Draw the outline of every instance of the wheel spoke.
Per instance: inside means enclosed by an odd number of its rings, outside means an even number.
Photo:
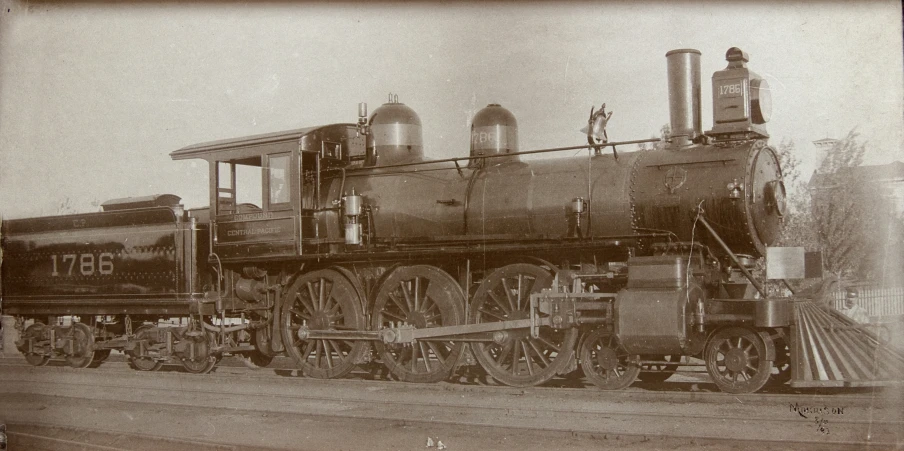
[[[421,292],[420,285],[421,277],[415,277],[414,282],[414,289],[413,306],[414,306],[412,310],[416,312],[420,311],[419,304],[419,300]]]
[[[512,293],[512,289],[508,286],[507,279],[503,278],[502,281],[502,287],[507,299],[510,311],[517,311],[515,308],[515,304]]]
[[[322,343],[320,340],[316,340],[315,359],[314,366],[318,368],[321,368],[321,363]]]
[[[560,348],[546,339],[546,338],[541,335],[534,340],[536,340],[542,343],[547,349],[551,349],[556,352],[560,352]]]
[[[341,357],[347,354],[346,353],[339,345],[339,342],[338,342],[334,340],[329,340],[330,345],[331,345],[336,352],[337,356]]]
[[[326,309],[327,315],[334,315],[338,312],[341,307],[340,301],[334,297],[328,298],[328,305]]]
[[[516,301],[515,310],[517,311],[521,311],[521,300],[523,296],[523,286],[524,274],[518,274],[517,281],[517,295],[515,301]]]
[[[329,313],[332,309],[334,304],[338,305],[338,304],[334,298],[328,295],[327,296],[323,298],[323,306],[321,310],[321,311]]]
[[[406,318],[394,312],[387,310],[382,310],[384,311],[380,312],[383,316],[389,316],[394,318],[399,321],[404,321],[407,319]]]
[[[535,353],[540,359],[544,367],[550,367],[550,361],[546,357],[543,352],[540,351],[537,347],[534,339],[529,339],[528,342]]]
[[[421,354],[423,357],[425,368],[428,373],[432,372],[432,369],[429,362],[429,355],[427,351],[425,350],[423,342],[419,342],[417,343]]]
[[[310,320],[312,316],[300,310],[294,309],[289,309],[290,312],[302,318]]]
[[[520,354],[520,348],[519,343],[514,343],[512,348],[513,350],[512,355],[513,353],[512,367],[511,369],[512,375],[518,375],[520,368],[520,362],[521,358],[519,354]]]
[[[507,347],[500,347],[500,351],[495,360],[499,365],[504,367],[506,359],[511,352],[511,349]]]
[[[313,341],[308,341],[302,354],[303,355],[305,360],[307,360],[313,350],[314,350],[315,344]]]
[[[531,357],[528,351],[527,343],[521,341],[521,345],[525,360],[527,369],[529,375],[533,376],[534,374],[533,366]]]
[[[332,297],[333,283],[327,280],[321,279],[321,293],[323,305],[322,309],[326,311],[328,302]]]
[[[404,281],[400,281],[399,284],[407,306],[406,313],[410,312],[414,309],[412,300],[410,294],[409,289],[409,285]]]
[[[388,292],[387,296],[399,309],[403,315],[407,316],[409,314],[410,310],[407,304],[403,304],[396,294],[392,292]],[[402,289],[403,293],[404,293],[404,288]]]
[[[411,349],[411,372],[413,373],[417,373],[417,363],[419,347],[412,346]]]
[[[490,290],[487,294],[500,308],[503,312],[507,313],[511,313],[511,307],[512,306],[503,304],[501,300],[499,298],[497,294]]]
[[[427,309],[422,309],[421,313],[425,315],[426,315],[432,312],[437,312],[434,314],[438,315],[442,315],[435,301],[434,302],[432,297],[427,299],[430,301],[430,307],[426,308]]]
[[[724,340],[719,343],[718,349],[720,353],[724,354],[730,351],[731,349],[731,344],[728,340]]]
[[[530,294],[534,292],[534,287],[537,282],[537,278],[527,278],[527,284],[524,291],[522,292],[524,297],[523,299],[526,301],[522,309],[525,310],[529,310],[529,300]],[[541,290],[536,290],[539,291]]]
[[[495,318],[500,321],[504,321],[507,319],[503,316],[498,314],[485,309],[485,308],[482,307],[478,309],[479,312]]]
[[[319,302],[319,298],[314,289],[312,282],[308,281],[306,285],[309,296],[310,302],[311,302],[310,307],[310,311],[314,312],[318,311],[317,305]]]
[[[426,343],[429,348],[432,352],[437,358],[437,359],[444,362],[447,358],[448,352],[448,348],[445,354],[441,352],[436,343],[431,341],[427,341]]]
[[[314,312],[316,311],[313,306],[312,302],[303,298],[300,293],[296,293],[295,295],[295,299],[302,304],[302,306],[310,312]],[[310,299],[314,299],[312,296]]]
[[[326,363],[328,368],[333,368],[332,352],[331,352],[329,344],[327,340],[321,340],[323,343],[323,347],[322,347]]]

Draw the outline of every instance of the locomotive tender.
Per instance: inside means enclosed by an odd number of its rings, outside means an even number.
[[[168,195],[110,201],[100,213],[4,221],[3,313],[32,321],[17,344],[31,364],[43,365],[53,356],[65,356],[71,366],[84,367],[117,349],[125,351],[135,369],[151,371],[174,359],[191,372],[208,372],[223,354],[241,356],[257,367],[285,352],[308,377],[342,378],[363,362],[380,361],[400,380],[426,382],[446,379],[468,350],[491,377],[510,386],[532,386],[581,367],[588,380],[605,389],[625,388],[637,379],[661,382],[674,371],[681,356],[699,356],[720,390],[737,393],[757,391],[773,376],[798,386],[874,384],[891,378],[904,362],[895,354],[882,354],[888,365],[870,366],[864,356],[884,352],[873,337],[813,303],[791,298],[769,298],[749,271],[778,237],[785,206],[781,167],[765,128],[771,111],[768,83],[747,68],[748,54],[734,47],[725,54],[729,66],[713,75],[713,129],[702,132],[699,51],[684,49],[667,53],[671,136],[653,149],[616,153],[616,147],[651,141],[606,142],[592,113],[587,146],[519,152],[516,117],[500,105],[490,104],[473,118],[470,156],[443,160],[425,160],[420,120],[413,110],[393,98],[369,115],[362,103],[358,121],[193,145],[171,153],[174,160],[201,158],[209,162],[210,208],[183,210],[177,197]],[[587,148],[587,156],[521,161],[525,154]],[[77,315],[82,321],[60,326],[55,317]],[[182,318],[178,324],[162,324],[158,318]]]

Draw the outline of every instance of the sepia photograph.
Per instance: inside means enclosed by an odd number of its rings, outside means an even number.
[[[904,450],[904,32],[901,1],[863,1],[340,1],[0,1],[0,450],[724,450]]]

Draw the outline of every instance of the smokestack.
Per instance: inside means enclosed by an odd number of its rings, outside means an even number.
[[[698,136],[702,135],[701,108],[701,86],[700,51],[693,49],[678,49],[667,52],[668,83],[671,136],[675,145],[685,145]]]

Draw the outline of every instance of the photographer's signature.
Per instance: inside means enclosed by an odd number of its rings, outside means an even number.
[[[808,406],[797,403],[789,403],[790,412],[796,413],[801,417],[807,419],[812,419],[816,427],[816,431],[823,434],[829,434],[828,421],[828,417],[835,415],[844,415],[845,406]]]

